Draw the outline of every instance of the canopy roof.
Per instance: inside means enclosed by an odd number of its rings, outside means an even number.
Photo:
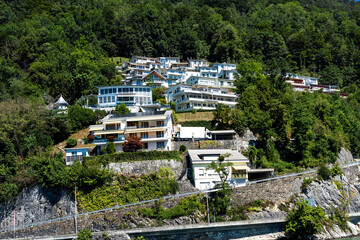
[[[68,105],[68,104],[64,99],[62,96],[63,95],[61,95],[57,102],[54,104],[61,105]]]

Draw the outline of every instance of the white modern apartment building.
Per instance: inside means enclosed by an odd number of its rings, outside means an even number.
[[[114,142],[117,152],[122,151],[122,144],[126,141],[126,137],[135,135],[141,137],[141,141],[145,143],[144,150],[172,150],[171,141],[174,123],[174,117],[172,111],[157,111],[155,112],[149,112],[109,115],[101,120],[102,124],[89,126],[90,134],[95,136],[94,144],[102,148],[106,148],[107,143],[110,141]]]
[[[237,185],[246,183],[248,178],[249,164],[249,160],[236,150],[220,149],[201,149],[197,150],[188,150],[190,160],[192,169],[192,173],[195,187],[201,190],[210,189],[214,188],[215,184],[220,182],[220,178],[218,173],[216,173],[214,169],[208,169],[208,167],[212,161],[216,161],[222,155],[229,154],[229,156],[225,158],[225,161],[231,162],[233,165],[230,167],[228,167],[228,175],[227,182],[234,185]]]
[[[169,102],[176,102],[176,111],[186,111],[203,109],[204,110],[215,110],[217,105],[217,104],[221,103],[230,107],[234,108],[237,103],[237,95],[232,91],[230,89],[215,87],[189,85],[185,84],[179,84],[170,87],[165,91],[166,95],[166,100]]]
[[[101,108],[110,107],[114,107],[119,104],[124,103],[128,106],[137,105],[149,105],[153,104],[152,97],[152,88],[148,86],[139,86],[119,85],[114,86],[104,86],[98,87],[98,106]]]

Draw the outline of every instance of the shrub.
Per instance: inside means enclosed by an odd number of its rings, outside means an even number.
[[[184,145],[180,145],[179,150],[181,152],[185,152],[187,149],[188,148]]]
[[[302,183],[301,188],[302,192],[305,192],[308,186],[312,183],[313,179],[311,178],[305,178]]]
[[[143,148],[144,147],[144,143],[142,142],[140,137],[135,135],[136,136],[130,136],[126,137],[126,141],[124,142],[123,147],[124,152],[135,152]]]
[[[315,234],[321,232],[327,220],[324,210],[320,206],[312,207],[308,206],[307,201],[300,199],[296,204],[289,212],[287,216],[286,227],[286,232],[287,236],[291,239],[308,239]]]
[[[107,136],[108,141],[113,142],[115,141],[115,137],[113,136]]]
[[[331,176],[333,176],[333,177],[337,175],[341,175],[342,174],[342,170],[340,166],[338,165],[340,164],[335,164],[333,168],[331,170]]]
[[[263,207],[264,204],[262,200],[260,199],[258,199],[253,202],[249,203],[250,206],[255,207],[259,207],[259,208]]]
[[[327,167],[325,163],[321,163],[319,168],[318,171],[318,178],[321,180],[329,180],[332,174],[331,170]]]
[[[77,140],[73,138],[68,138],[66,141],[66,147],[71,148],[76,146],[77,144]]]
[[[106,150],[108,154],[112,154],[116,152],[116,148],[114,143],[113,142],[109,142],[106,147]]]
[[[87,137],[84,137],[83,140],[84,144],[88,144],[89,142]]]
[[[90,230],[88,229],[84,229],[82,230],[77,234],[77,238],[75,239],[80,240],[91,240],[92,234]]]
[[[87,137],[89,142],[93,142],[95,139],[95,135],[88,135],[88,137]]]

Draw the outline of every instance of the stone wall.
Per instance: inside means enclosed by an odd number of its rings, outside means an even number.
[[[235,188],[232,195],[232,201],[237,204],[246,204],[255,200],[260,199],[264,201],[270,201],[279,204],[283,202],[288,201],[296,194],[298,194],[301,192],[300,188],[302,184],[302,179],[298,177],[291,177],[288,178],[259,183],[249,185],[242,187]]]
[[[153,161],[136,161],[132,162],[110,163],[109,165],[109,169],[112,170],[117,173],[124,174],[131,174],[139,175],[152,173],[157,171],[162,167],[168,167],[174,170],[175,176],[178,178],[182,176],[184,174],[185,170],[185,161],[183,162],[178,161],[174,160],[155,160]]]
[[[184,145],[189,149],[235,149],[239,151],[241,151],[246,150],[249,146],[249,142],[254,140],[255,142],[256,138],[251,131],[247,130],[243,136],[235,135],[235,139],[231,140],[216,140],[192,141],[172,141],[172,149],[177,150],[179,150],[180,145]]]

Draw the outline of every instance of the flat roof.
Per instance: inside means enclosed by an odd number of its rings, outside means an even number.
[[[200,149],[196,150],[188,150],[188,153],[191,159],[191,161],[201,162],[204,161],[201,157],[205,155],[217,155],[230,154],[230,156],[226,158],[227,160],[232,161],[249,161],[248,159],[239,152],[235,150],[223,149]]]
[[[97,88],[110,87],[108,88],[115,87],[113,88],[118,87],[128,87],[143,88],[152,88],[151,86],[143,85],[105,85],[103,86],[97,86]]]
[[[134,113],[118,114],[114,114],[109,117],[109,119],[117,118],[134,117],[150,116],[157,115],[165,115],[166,111],[155,111],[153,112],[140,112]]]
[[[236,131],[234,130],[214,130],[209,132],[213,133],[211,134],[236,134]]]
[[[274,169],[270,168],[265,168],[267,169],[250,169],[249,168],[248,173],[255,173],[270,172],[274,172]]]

